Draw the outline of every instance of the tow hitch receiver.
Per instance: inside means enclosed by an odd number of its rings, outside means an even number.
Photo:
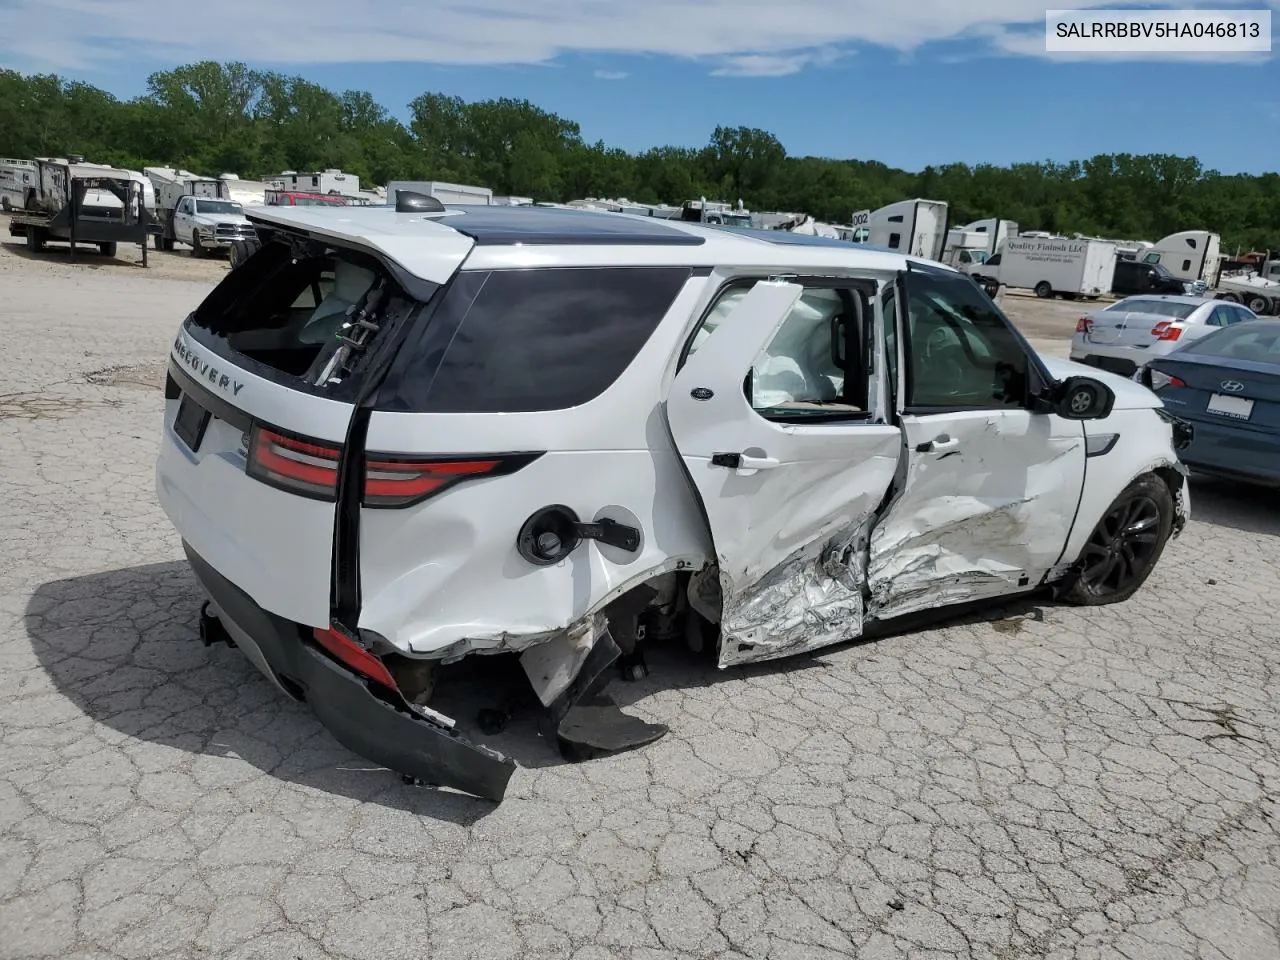
[[[199,619],[199,636],[201,643],[208,648],[217,643],[224,643],[228,646],[234,648],[238,646],[218,617],[214,616],[210,611],[211,603],[207,600],[201,607]]]
[[[539,723],[540,731],[547,740],[555,739],[562,758],[573,762],[642,747],[658,740],[669,731],[664,724],[652,724],[623,712],[604,690],[610,680],[609,669],[623,653],[606,629],[586,658],[578,674],[565,690],[542,712]]]

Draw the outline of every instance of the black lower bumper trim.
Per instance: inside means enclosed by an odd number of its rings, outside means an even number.
[[[306,637],[303,627],[263,610],[251,597],[215,570],[184,542],[184,549],[199,582],[224,617],[255,643],[281,686],[303,699],[335,739],[354,752],[395,772],[426,782],[459,790],[500,803],[517,764],[495,751],[471,742],[453,730],[418,714],[399,696],[388,691],[384,696],[375,694],[368,682],[324,653]]]
[[[607,629],[595,643],[573,681],[541,714],[541,731],[546,739],[554,737],[562,757],[575,762],[637,748],[656,741],[668,732],[666,725],[649,723],[621,711],[604,690],[609,680],[605,673],[623,653]]]

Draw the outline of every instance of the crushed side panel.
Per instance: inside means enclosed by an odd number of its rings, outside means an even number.
[[[1083,434],[1026,438],[1039,453],[1032,459],[1023,457],[1031,451],[1016,430],[1002,431],[997,417],[974,418],[970,425],[952,423],[945,426],[952,435],[960,435],[966,458],[917,453],[908,445],[907,468],[898,485],[899,494],[870,534],[867,617],[885,620],[936,607],[991,598],[1037,584],[1059,559],[1079,503],[1080,487],[1065,482],[1064,473],[1078,468],[1070,460],[1083,460]]]
[[[869,513],[820,540],[806,545],[755,582],[736,585],[721,567],[719,574],[721,644],[719,667],[773,659],[809,651],[862,635],[866,574],[867,536],[875,514]],[[691,604],[705,615],[714,610],[714,599],[704,589],[715,581],[708,575],[690,583]]]

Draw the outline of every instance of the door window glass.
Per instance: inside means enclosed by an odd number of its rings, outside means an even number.
[[[964,276],[911,270],[907,273],[908,370],[906,408],[1000,408],[1025,406],[1029,388],[1029,359],[1020,341],[994,305],[971,280]]]
[[[883,333],[888,383],[888,395],[892,404],[895,408],[898,391],[899,364],[896,308],[897,304],[896,287],[889,284],[882,299]]]
[[[870,305],[864,294],[855,288],[807,287],[745,378],[744,390],[753,407],[763,418],[783,422],[868,418],[868,370],[862,345],[870,318]],[[685,357],[691,356],[736,307],[755,284],[741,284],[724,291],[695,333]]]
[[[1233,310],[1224,305],[1215,307],[1206,321],[1206,325],[1217,327],[1224,327],[1229,325],[1234,321]]]

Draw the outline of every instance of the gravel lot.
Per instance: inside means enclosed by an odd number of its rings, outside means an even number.
[[[1274,495],[1200,483],[1193,490],[1193,521],[1134,601],[1093,611],[1029,603],[784,664],[718,673],[676,651],[650,657],[651,679],[623,688],[639,714],[671,724],[672,733],[648,750],[582,765],[564,765],[520,717],[498,742],[522,762],[502,806],[406,785],[339,748],[305,709],[281,698],[235,649],[201,647],[194,632],[200,599],[152,490],[164,361],[176,325],[227,265],[154,252],[151,269],[93,256],[78,265],[0,245],[4,356],[0,401],[0,957],[123,958],[606,958],[1080,958],[1280,958],[1280,658],[1274,614],[1280,595],[1280,503]],[[1039,347],[1063,355],[1081,306],[1010,297],[1005,306]]]

